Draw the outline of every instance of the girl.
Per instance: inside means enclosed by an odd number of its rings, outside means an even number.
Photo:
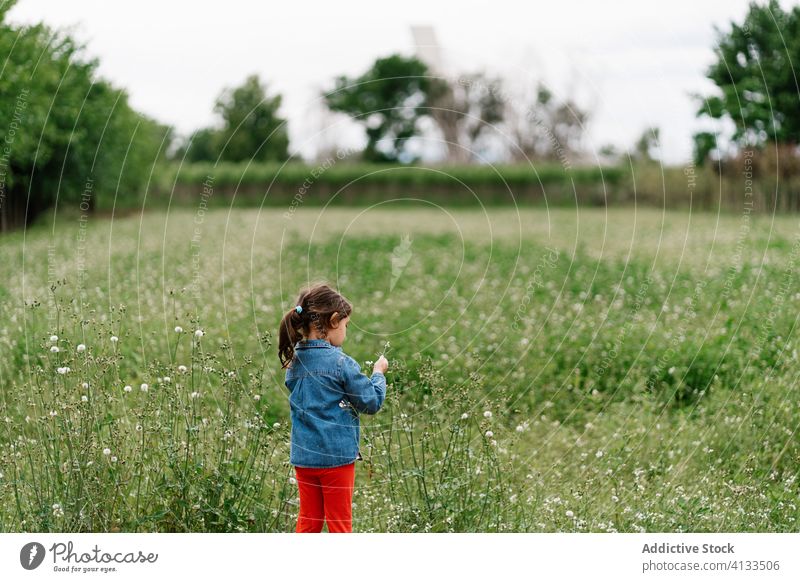
[[[290,393],[291,427],[290,461],[295,467],[300,501],[296,532],[321,532],[325,520],[329,532],[352,532],[352,500],[355,472],[355,461],[362,458],[359,451],[360,431],[359,413],[376,414],[385,400],[387,361],[383,355],[375,364],[371,378],[362,373],[358,362],[341,350],[353,306],[329,285],[318,284],[301,292],[294,307],[281,320],[279,335],[279,357],[286,374],[285,383]]]

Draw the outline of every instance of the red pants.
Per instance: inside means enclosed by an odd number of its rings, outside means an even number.
[[[352,501],[355,473],[355,462],[343,466],[327,468],[319,468],[295,467],[299,493],[299,510],[296,531],[300,533],[318,533],[322,531],[323,522],[327,522],[329,533],[352,533]]]

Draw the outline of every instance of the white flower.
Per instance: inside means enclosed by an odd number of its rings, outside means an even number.
[[[89,384],[87,382],[83,382],[82,385],[82,386],[84,389],[88,389],[89,388]]]
[[[572,518],[574,517],[574,515],[573,511],[569,510],[567,510],[565,514],[567,517]]]
[[[183,328],[180,326],[176,326],[174,329],[175,332],[177,333],[181,333],[183,332]]]
[[[493,432],[491,430],[487,430],[485,433],[485,436],[489,438],[493,437]]]
[[[668,373],[671,375],[673,375],[676,369],[674,366],[669,368]]]
[[[115,463],[116,461],[117,463],[117,457],[115,456],[111,456],[110,460]]]
[[[58,346],[52,346],[50,349],[51,352],[54,353],[58,353],[60,350]]]
[[[253,395],[255,396],[253,397],[255,401],[260,401],[261,396],[259,394],[255,394],[257,395]]]
[[[289,480],[290,484],[296,484],[297,482],[296,478],[292,477],[289,477]]]
[[[60,367],[56,369],[58,373],[63,375],[69,373],[71,370],[71,368],[67,367]]]
[[[52,506],[53,514],[54,517],[62,517],[64,514],[62,506],[58,503],[54,503]]]
[[[461,419],[463,420],[467,419],[469,415],[466,412],[461,415]]]
[[[178,369],[179,373],[186,373],[187,371],[187,367],[184,365],[179,365],[177,369]]]
[[[194,334],[196,338],[200,338],[204,336],[204,331],[201,329],[197,329],[194,333]]]
[[[595,455],[597,459],[598,458],[601,458],[603,455],[604,454],[602,450],[598,450]]]
[[[167,384],[169,384],[171,382],[171,378],[169,376],[165,376],[164,378],[163,376],[163,382]]]
[[[280,428],[280,424],[279,422],[275,422],[273,425],[273,428],[276,429]]]
[[[485,418],[491,418],[492,416],[492,412],[488,410],[486,412],[485,410],[484,414],[483,414]]]
[[[127,386],[124,386],[123,390],[128,393],[132,391],[132,387],[129,385],[125,385]]]
[[[50,340],[51,342],[55,342],[59,339],[57,335],[52,335],[50,336]]]
[[[191,396],[192,399],[195,399],[199,397],[200,395],[200,393],[196,391],[194,392],[192,392],[190,396]]]
[[[84,395],[83,394],[81,398],[82,402],[88,402],[88,396]]]
[[[147,392],[149,388],[149,385],[146,383],[142,383],[140,387],[140,388],[142,392]]]
[[[103,454],[107,456],[111,454],[111,452],[110,448],[104,448],[103,450]]]
[[[113,343],[117,343],[119,340],[120,339],[116,336],[114,336],[112,335],[110,339],[111,342]]]
[[[612,495],[611,498],[614,503],[615,503],[619,502],[619,498],[615,495]]]
[[[86,346],[83,344],[79,344],[76,348],[77,352],[83,352],[86,350]]]
[[[55,411],[50,411],[50,413],[49,413],[51,417],[53,417],[57,416],[58,413]]]
[[[139,424],[137,424],[135,428],[136,431],[138,432],[142,431],[143,427]]]
[[[520,432],[520,433],[524,431],[524,427],[522,425],[518,425],[516,428],[516,432]]]

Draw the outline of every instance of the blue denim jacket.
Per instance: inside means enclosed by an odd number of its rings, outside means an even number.
[[[371,377],[363,374],[357,361],[343,352],[341,348],[322,339],[300,340],[295,345],[295,355],[286,373],[285,383],[290,392],[289,398],[292,424],[291,433],[290,462],[294,465],[304,467],[334,467],[349,464],[359,458],[360,426],[359,413],[376,414],[384,402],[386,390],[386,379],[382,373],[374,372]]]

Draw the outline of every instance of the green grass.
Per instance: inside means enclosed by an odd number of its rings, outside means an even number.
[[[273,334],[283,312],[293,306],[297,289],[310,280],[329,279],[355,304],[345,349],[366,367],[390,341],[389,397],[376,417],[362,417],[362,463],[358,464],[354,512],[354,531],[796,531],[800,451],[796,343],[798,228],[794,218],[723,216],[636,210],[433,209],[394,203],[368,208],[299,208],[287,218],[282,209],[151,212],[115,220],[91,219],[84,234],[77,220],[61,220],[0,239],[0,386],[0,531],[292,531],[298,507],[288,458],[288,405]],[[411,255],[392,288],[392,254],[404,234],[411,237]],[[60,352],[50,352],[52,333]]]

